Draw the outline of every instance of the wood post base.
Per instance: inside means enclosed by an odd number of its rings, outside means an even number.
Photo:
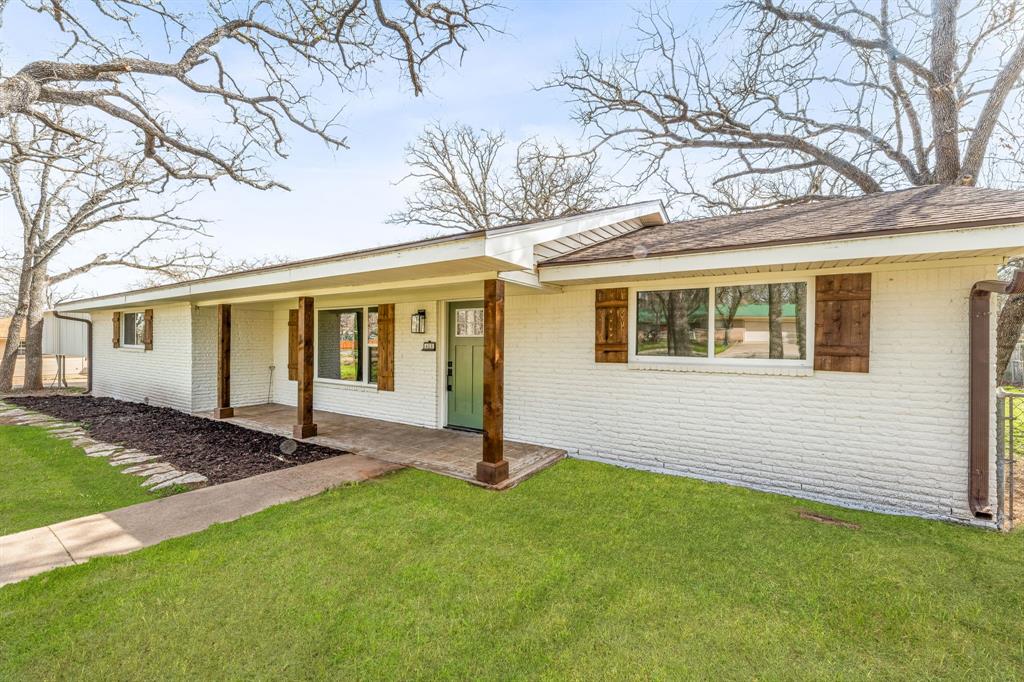
[[[223,419],[230,418],[234,416],[234,412],[233,408],[229,407],[224,407],[220,408],[215,408],[214,413],[214,419]]]
[[[317,424],[306,424],[302,425],[293,425],[293,438],[298,439],[304,439],[312,437],[317,434]]]
[[[509,469],[508,462],[503,459],[498,462],[494,463],[483,461],[477,462],[476,479],[481,482],[491,485],[497,484],[507,479],[509,475]]]

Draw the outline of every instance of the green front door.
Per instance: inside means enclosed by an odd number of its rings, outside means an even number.
[[[448,426],[482,430],[483,404],[483,360],[484,356],[483,301],[478,301],[448,303],[448,351],[447,366]]]

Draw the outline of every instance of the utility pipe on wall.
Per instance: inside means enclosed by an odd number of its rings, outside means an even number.
[[[990,352],[991,338],[991,293],[1011,295],[1024,293],[1024,271],[1016,271],[1011,281],[987,280],[977,282],[971,289],[969,305],[969,466],[968,493],[970,510],[976,517],[993,518],[989,500],[989,436],[992,416],[990,399],[991,389],[991,368],[993,363]]]
[[[91,320],[83,319],[64,315],[54,310],[54,317],[58,319],[82,323],[86,325],[87,331],[87,385],[85,393],[91,393],[93,382],[93,326]]]

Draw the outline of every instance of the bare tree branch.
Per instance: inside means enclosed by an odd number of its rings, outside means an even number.
[[[463,232],[486,229],[507,224],[574,214],[613,203],[616,197],[610,183],[599,174],[597,154],[572,154],[562,145],[546,148],[533,139],[519,144],[507,166],[501,166],[499,158],[508,144],[503,132],[480,131],[458,124],[447,128],[433,123],[406,149],[406,160],[411,170],[401,181],[418,182],[416,192],[406,199],[406,210],[391,215],[387,222],[424,225]]]
[[[13,117],[0,123],[0,194],[14,198],[22,229],[18,254],[5,254],[3,279],[13,295],[11,333],[17,335],[27,326],[25,387],[41,387],[41,329],[43,313],[53,287],[101,267],[124,267],[173,276],[193,271],[212,257],[192,241],[205,235],[203,221],[181,215],[178,208],[190,198],[180,186],[177,193],[167,193],[168,175],[156,164],[110,148],[103,130],[59,110],[47,110],[47,118],[56,125]],[[66,264],[82,251],[88,255],[100,236],[106,241],[119,235],[129,243],[115,251],[98,252],[77,263]],[[17,348],[7,347],[0,363],[0,391],[10,390]],[[59,131],[70,126],[86,134],[70,138]],[[176,246],[169,256],[154,249],[166,251],[167,242]],[[54,273],[58,259],[65,264]]]
[[[27,7],[53,20],[71,39],[62,59],[32,61],[0,81],[0,116],[23,115],[53,128],[44,105],[57,105],[91,113],[109,129],[130,130],[137,136],[141,153],[158,164],[172,178],[212,182],[223,177],[263,190],[283,186],[264,172],[266,155],[286,156],[285,125],[316,136],[333,149],[346,147],[346,139],[337,133],[337,111],[324,115],[317,112],[316,91],[325,86],[347,94],[363,89],[370,70],[387,62],[400,65],[417,96],[423,92],[423,70],[452,50],[459,54],[466,52],[468,35],[480,37],[490,29],[485,16],[492,7],[487,0],[406,0],[401,3],[383,3],[378,0],[332,0],[310,3],[300,0],[258,1],[250,4],[208,0],[205,16],[166,5],[159,1],[92,0],[103,23],[66,0],[21,0]],[[156,89],[172,87],[211,108],[219,106],[220,122],[205,132],[195,124],[184,124],[179,112],[166,109],[166,101],[156,96]],[[140,13],[158,17],[164,23],[167,46],[150,45],[135,20]],[[178,58],[168,61],[144,56],[167,48]],[[119,39],[106,40],[101,35],[111,22]],[[59,131],[70,136],[83,136],[83,131],[65,126]]]
[[[578,53],[575,65],[562,69],[548,85],[567,92],[576,106],[576,118],[593,136],[594,148],[613,148],[637,170],[630,183],[635,190],[656,179],[691,213],[708,214],[755,210],[916,185],[1000,182],[1020,187],[1024,176],[1024,143],[1022,139],[1024,56],[1024,5],[1018,0],[993,0],[962,7],[959,0],[806,0],[734,0],[725,31],[745,38],[739,52],[722,53],[714,36],[689,37],[675,27],[668,7],[639,13],[636,48],[609,55]],[[1013,298],[1002,309],[999,328],[1000,364],[1018,340],[1024,320],[1024,297]]]
[[[812,0],[797,7],[787,0],[736,0],[726,32],[747,36],[740,54],[721,53],[714,37],[691,39],[675,28],[668,8],[639,13],[636,48],[608,56],[578,51],[576,65],[562,69],[548,85],[565,90],[576,104],[576,118],[592,133],[595,147],[610,147],[632,161],[634,189],[695,162],[711,179],[745,180],[762,195],[767,188],[764,176],[794,173],[797,180],[812,167],[819,182],[778,182],[776,187],[807,192],[803,195],[779,197],[786,202],[819,198],[822,183],[844,194],[867,193],[911,185],[977,183],[985,172],[1020,178],[1020,143],[992,144],[1002,121],[1019,130],[1022,112],[1020,96],[1024,66],[1024,48],[1020,44],[1024,21],[1018,0],[996,0],[959,14],[959,0],[875,0],[865,3]],[[770,200],[737,204],[734,208],[779,204]],[[696,198],[671,178],[668,187],[682,188],[682,198]]]

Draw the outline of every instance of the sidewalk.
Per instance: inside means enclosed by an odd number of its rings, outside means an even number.
[[[0,537],[0,585],[15,582],[60,566],[82,563],[95,556],[127,553],[172,538],[197,532],[217,523],[229,522],[278,504],[299,500],[345,483],[366,480],[403,467],[359,455],[342,455],[332,458],[155,500],[104,513],[84,517]]]

